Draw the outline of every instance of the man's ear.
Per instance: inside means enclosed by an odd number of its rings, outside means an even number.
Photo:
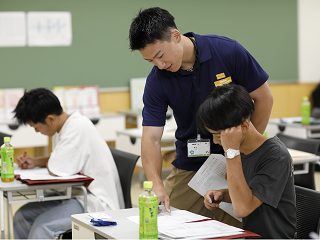
[[[171,37],[172,41],[176,42],[174,43],[179,43],[181,40],[181,36],[180,32],[176,29],[173,29],[171,32]]]
[[[247,132],[249,130],[250,124],[248,120],[244,120],[242,124],[241,123],[241,128],[243,133]]]
[[[51,114],[49,115],[48,115],[46,119],[46,123],[50,125],[54,125],[56,121],[56,116]]]

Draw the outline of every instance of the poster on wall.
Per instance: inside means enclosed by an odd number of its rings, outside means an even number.
[[[28,46],[70,46],[72,42],[72,29],[71,12],[27,12],[27,20],[28,42]]]
[[[0,47],[21,47],[26,46],[26,16],[25,12],[0,12]]]

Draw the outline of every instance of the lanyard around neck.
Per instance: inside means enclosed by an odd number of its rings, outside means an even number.
[[[198,67],[198,99],[198,106],[200,106],[200,62],[199,58],[197,45],[193,38],[189,37],[188,37],[192,42],[194,46],[195,58],[195,63],[197,63]],[[179,79],[178,72],[176,75],[179,85],[181,92],[186,103],[189,109],[192,113],[194,116],[195,114],[192,110],[187,101],[183,92]]]

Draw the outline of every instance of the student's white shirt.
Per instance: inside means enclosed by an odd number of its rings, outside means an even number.
[[[88,191],[87,206],[88,212],[94,212],[124,208],[124,203],[122,191],[118,173],[115,163],[109,148],[90,120],[78,112],[74,112],[67,120],[60,131],[52,137],[53,150],[48,162],[48,167],[51,172],[59,176],[66,176],[79,173],[95,178],[88,187],[91,194]],[[77,196],[78,201],[83,205],[83,196]]]

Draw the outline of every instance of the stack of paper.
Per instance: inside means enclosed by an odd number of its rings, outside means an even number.
[[[166,237],[173,238],[199,238],[220,237],[240,234],[243,233],[243,230],[223,223],[206,217],[183,210],[175,210],[170,213],[164,211],[158,214],[158,227],[159,237],[166,238]],[[139,224],[139,216],[133,216],[128,218],[130,220],[138,224]]]
[[[219,154],[211,154],[205,162],[190,181],[187,185],[203,196],[207,193],[208,190],[215,190],[224,189],[228,188],[227,180],[225,179],[226,169],[226,161],[225,157]],[[241,222],[243,219],[235,217],[232,204],[231,203],[221,202],[219,205],[220,209],[221,209]]]
[[[36,168],[34,169],[23,169],[21,170],[15,169],[15,174],[16,174],[20,175],[20,179],[40,180],[52,180],[67,179],[86,178],[87,178],[87,176],[76,174],[69,176],[64,177],[54,176],[50,175],[47,169],[48,168]]]

